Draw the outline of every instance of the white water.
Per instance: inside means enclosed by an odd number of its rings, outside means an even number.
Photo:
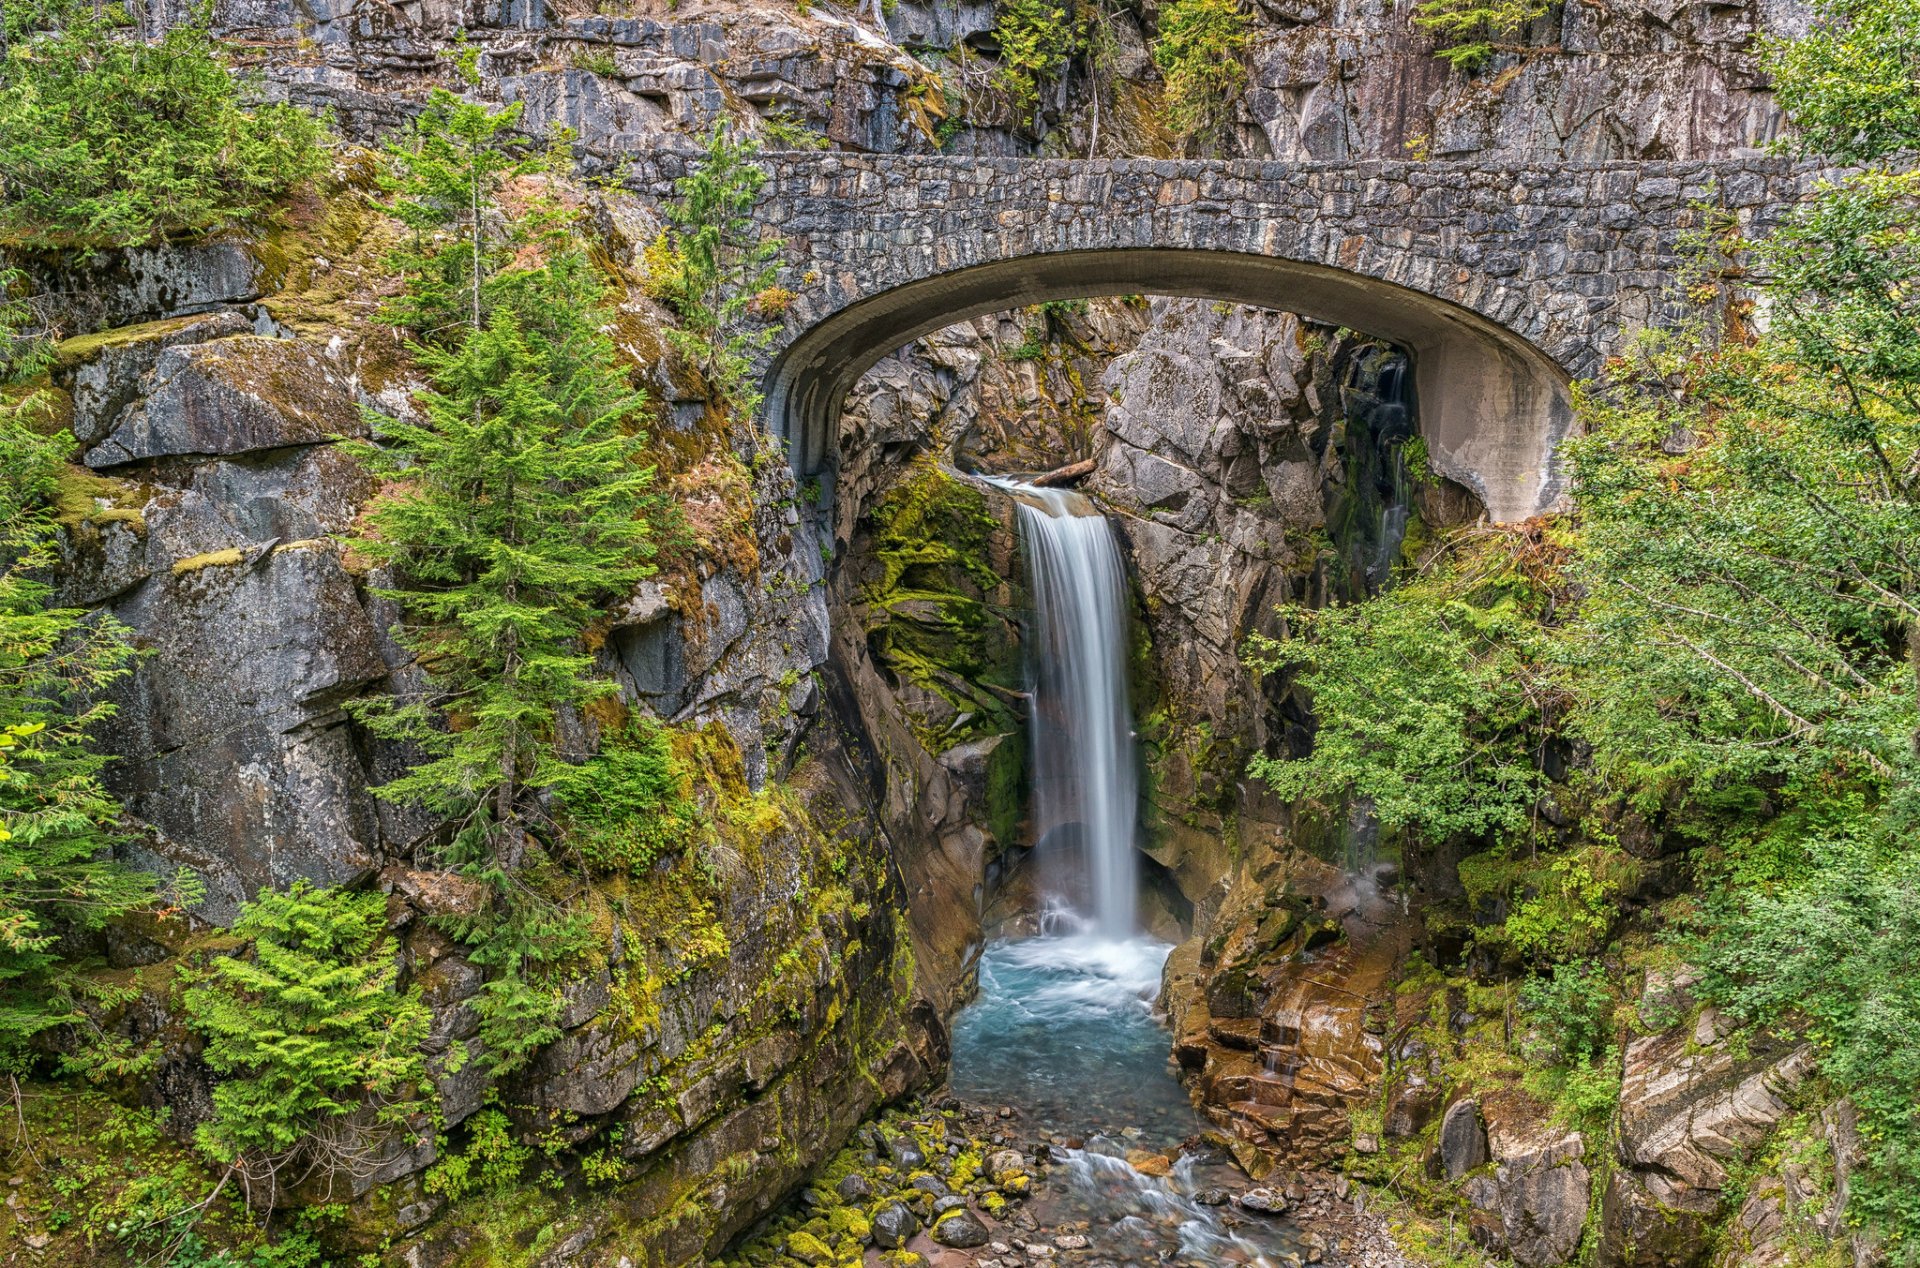
[[[1138,880],[1134,853],[1138,795],[1137,764],[1127,683],[1128,583],[1113,529],[1087,498],[1073,491],[1004,484],[1016,496],[1035,609],[1034,636],[1027,658],[1032,703],[1035,839],[1043,852],[1075,841],[1084,871],[1066,897],[1102,936],[1123,940],[1135,931]]]

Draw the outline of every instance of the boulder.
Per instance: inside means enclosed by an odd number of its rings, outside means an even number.
[[[1509,1111],[1488,1129],[1488,1150],[1497,1165],[1493,1173],[1473,1176],[1464,1188],[1473,1212],[1469,1227],[1482,1242],[1525,1268],[1553,1268],[1570,1260],[1580,1243],[1588,1208],[1591,1172],[1584,1161],[1585,1141],[1579,1133],[1555,1129],[1545,1111]]]
[[[68,340],[59,345],[56,377],[73,395],[72,432],[83,445],[94,445],[107,435],[122,412],[143,394],[143,380],[152,372],[165,349],[246,333],[252,330],[252,323],[235,311],[221,311],[144,323]]]
[[[103,468],[167,456],[230,455],[323,442],[336,437],[363,434],[365,429],[349,390],[319,350],[304,341],[244,335],[201,344],[164,346],[141,381],[142,395],[112,420],[103,438],[83,456],[88,467]]]
[[[919,1231],[920,1221],[904,1203],[896,1201],[887,1204],[874,1213],[871,1222],[874,1243],[881,1248],[890,1250],[903,1247]]]
[[[932,1239],[941,1245],[958,1249],[969,1249],[985,1245],[990,1235],[987,1226],[968,1209],[961,1207],[952,1210],[941,1216],[930,1232]]]
[[[1611,1176],[1602,1203],[1602,1262],[1645,1268],[1681,1268],[1703,1262],[1709,1253],[1713,1227],[1730,1178],[1729,1168],[1748,1157],[1765,1142],[1788,1109],[1790,1095],[1810,1074],[1815,1060],[1809,1046],[1786,1046],[1759,1036],[1740,1054],[1724,1041],[1726,1026],[1715,1010],[1707,1009],[1692,1023],[1631,1041],[1626,1051],[1619,1116],[1619,1166]]]
[[[1438,1144],[1438,1155],[1442,1170],[1448,1179],[1457,1181],[1468,1172],[1484,1164],[1489,1159],[1487,1133],[1481,1121],[1478,1100],[1466,1097],[1449,1107],[1442,1122]]]

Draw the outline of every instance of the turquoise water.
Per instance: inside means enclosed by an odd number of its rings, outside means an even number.
[[[973,1104],[1014,1107],[1024,1123],[1076,1138],[1137,1128],[1139,1145],[1164,1151],[1197,1134],[1203,1125],[1169,1066],[1170,1035],[1151,1013],[1170,945],[1143,937],[1125,940],[1077,936],[995,943],[982,955],[979,996],[953,1022],[952,1093]]]
[[[1085,1229],[1096,1264],[1206,1268],[1232,1264],[1270,1268],[1301,1248],[1298,1230],[1288,1223],[1196,1200],[1210,1189],[1242,1190],[1248,1182],[1223,1158],[1197,1141],[1204,1125],[1170,1067],[1170,1035],[1151,1012],[1169,945],[1152,940],[1069,936],[992,944],[982,956],[978,999],[954,1019],[950,1089],[962,1102],[1017,1111],[1013,1126],[1029,1140],[1043,1130],[1073,1145],[1056,1156],[1031,1206],[1043,1229]],[[1135,1149],[1179,1155],[1170,1176],[1147,1177],[1124,1160]]]

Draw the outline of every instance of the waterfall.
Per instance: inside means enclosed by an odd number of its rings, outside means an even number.
[[[1018,500],[1020,529],[1028,563],[1034,607],[1033,635],[1027,654],[1034,764],[1034,826],[1043,868],[1069,843],[1075,845],[1081,874],[1067,878],[1065,896],[1103,937],[1128,937],[1135,931],[1138,868],[1134,853],[1138,792],[1137,762],[1127,682],[1128,629],[1127,578],[1112,527],[1085,496],[1067,490],[1005,484]]]

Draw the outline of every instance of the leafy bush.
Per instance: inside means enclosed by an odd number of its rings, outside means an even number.
[[[1320,723],[1311,752],[1303,757],[1255,757],[1249,771],[1283,797],[1370,801],[1382,827],[1436,841],[1456,834],[1498,842],[1524,832],[1543,782],[1532,748],[1556,697],[1544,660],[1547,636],[1540,619],[1552,593],[1537,574],[1537,561],[1554,557],[1557,548],[1525,532],[1471,543],[1426,574],[1365,602],[1314,611],[1292,605],[1281,610],[1286,632],[1279,640],[1256,636],[1248,642],[1247,661],[1263,675],[1292,674],[1311,696]]]
[[[1577,960],[1554,965],[1548,975],[1529,977],[1521,987],[1520,1000],[1527,1022],[1544,1040],[1553,1059],[1566,1066],[1587,1065],[1602,1049],[1609,1036],[1609,1023],[1613,1002],[1604,967],[1594,960]]]
[[[1547,12],[1551,5],[1544,0],[1422,0],[1415,7],[1412,25],[1435,38],[1437,54],[1454,68],[1469,73],[1487,64],[1497,52],[1517,50],[1510,41],[1519,36],[1527,25]]]
[[[1904,816],[1883,825],[1870,822],[1850,833],[1805,843],[1814,865],[1800,883],[1774,891],[1732,891],[1696,952],[1707,972],[1701,990],[1743,1021],[1774,1026],[1799,1024],[1821,1049],[1823,1074],[1853,1099],[1860,1115],[1868,1162],[1853,1183],[1848,1214],[1856,1225],[1889,1233],[1895,1263],[1920,1261],[1920,980],[1920,854],[1910,842],[1917,825]]]
[[[1254,24],[1251,14],[1236,0],[1172,0],[1160,10],[1160,34],[1153,47],[1153,58],[1164,79],[1169,124],[1178,132],[1203,137],[1214,136],[1230,121],[1232,105],[1244,89],[1248,78],[1244,55],[1252,40]]]
[[[264,1176],[302,1152],[322,1168],[365,1172],[387,1130],[403,1120],[424,1088],[423,1043],[431,1020],[417,988],[398,991],[399,962],[386,933],[386,903],[381,895],[316,889],[303,880],[284,892],[265,892],[244,907],[233,932],[250,943],[250,954],[215,958],[201,971],[183,970],[187,986],[181,997],[190,1027],[205,1038],[204,1060],[222,1078],[213,1091],[213,1117],[196,1129],[195,1142],[215,1160]]]
[[[1816,22],[1801,38],[1769,39],[1763,45],[1778,97],[1790,108],[1802,150],[1848,162],[1873,159],[1893,151],[1920,148],[1920,32],[1920,0],[1814,0]]]
[[[89,10],[76,8],[48,30],[19,35],[0,59],[0,242],[31,248],[112,247],[154,243],[173,236],[206,233],[258,214],[291,186],[321,170],[326,161],[316,120],[289,105],[246,107],[217,42],[201,24],[178,25],[154,43],[132,38]]]

